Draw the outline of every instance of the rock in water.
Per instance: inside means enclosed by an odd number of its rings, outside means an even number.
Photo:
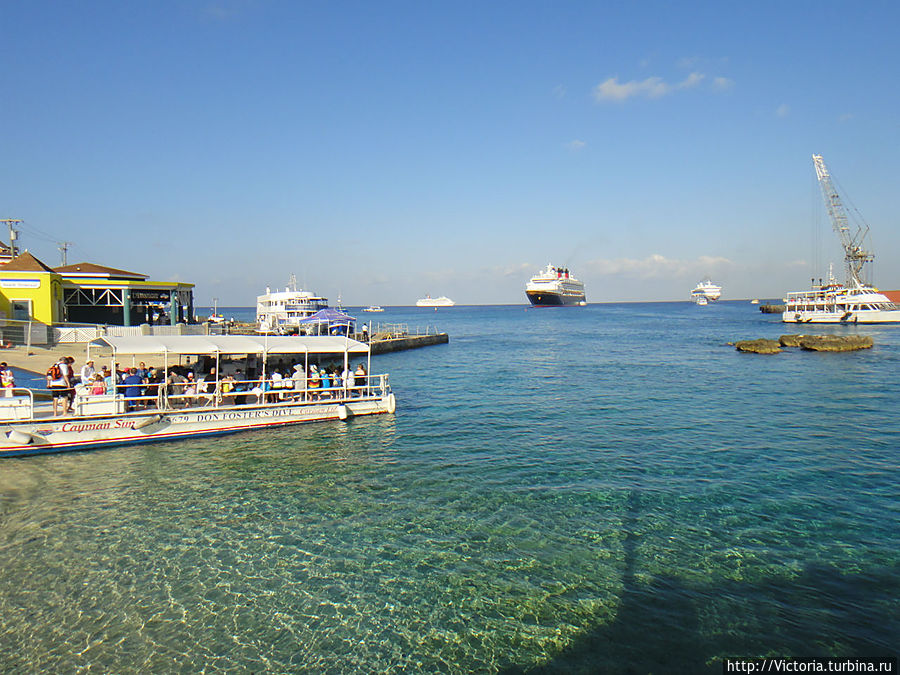
[[[736,342],[734,346],[738,351],[762,354],[772,354],[781,352],[779,341],[770,339],[757,339],[753,340],[745,340]]]
[[[807,336],[800,334],[794,334],[792,335],[784,335],[780,336],[779,340],[780,346],[785,347],[800,347],[800,340]]]
[[[799,345],[802,349],[818,351],[841,352],[872,348],[874,343],[872,336],[802,336],[799,341]]]

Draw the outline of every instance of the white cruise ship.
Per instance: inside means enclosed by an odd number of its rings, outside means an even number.
[[[815,285],[808,291],[787,293],[782,321],[786,323],[850,323],[863,324],[900,322],[900,307],[872,285],[863,281],[863,272],[866,264],[874,261],[874,254],[866,248],[865,243],[869,229],[867,224],[859,223],[853,228],[821,155],[812,155],[819,183],[833,227],[841,242],[845,255],[846,283],[837,283],[830,270],[828,283]]]
[[[261,333],[290,334],[299,332],[300,321],[320,310],[328,307],[327,298],[318,296],[311,292],[297,289],[295,276],[291,274],[289,287],[282,291],[273,291],[267,287],[265,294],[257,297],[256,311],[257,331]]]
[[[548,263],[546,269],[540,270],[526,285],[526,296],[533,306],[586,305],[584,285],[581,281],[572,276],[567,268],[560,268]]]
[[[691,300],[698,304],[707,304],[716,301],[720,298],[722,289],[721,287],[712,283],[710,279],[706,279],[698,284],[691,292],[690,296]]]
[[[417,300],[416,305],[418,307],[431,307],[435,308],[444,307],[450,307],[455,305],[455,302],[446,296],[441,296],[437,298],[433,298],[429,295],[425,295],[427,297]]]

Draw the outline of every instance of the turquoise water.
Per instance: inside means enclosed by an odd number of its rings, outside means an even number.
[[[721,672],[721,656],[805,655],[894,655],[900,640],[900,556],[898,467],[900,327],[805,327],[806,332],[870,334],[876,348],[847,354],[817,354],[792,350],[773,356],[738,354],[726,341],[779,335],[791,329],[745,302],[700,307],[686,303],[595,305],[584,308],[460,307],[444,310],[390,309],[372,320],[437,325],[451,334],[450,344],[376,357],[374,371],[388,371],[399,402],[397,414],[237,435],[214,440],[3,460],[0,474],[0,672],[455,672]]]

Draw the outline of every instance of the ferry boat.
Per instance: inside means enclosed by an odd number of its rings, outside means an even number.
[[[571,275],[568,269],[548,264],[547,268],[539,271],[526,285],[526,296],[533,306],[586,305],[586,300],[583,283]]]
[[[875,287],[864,285],[849,289],[829,275],[829,282],[825,284],[813,285],[812,290],[800,292],[789,292],[784,300],[785,308],[781,318],[784,323],[846,323],[867,324],[900,322],[900,305],[893,302]]]
[[[450,307],[455,305],[455,302],[446,296],[441,296],[437,298],[433,298],[427,294],[425,298],[417,300],[416,305],[418,307],[432,307],[436,308],[443,307]]]
[[[257,333],[292,334],[299,332],[301,321],[328,307],[327,298],[319,296],[311,292],[297,289],[296,278],[291,274],[289,285],[284,291],[273,291],[267,287],[265,294],[257,297],[256,310]]]
[[[372,305],[365,308],[361,311],[372,313],[375,313],[384,312],[384,309],[380,306],[374,305]]]
[[[396,402],[385,374],[360,377],[329,388],[316,387],[311,366],[351,369],[351,358],[365,358],[370,372],[371,354],[368,345],[343,337],[209,336],[183,336],[102,337],[88,343],[88,360],[92,349],[110,354],[110,367],[130,356],[152,356],[162,361],[163,373],[186,358],[201,358],[215,368],[208,377],[186,382],[145,385],[142,396],[126,396],[128,384],[117,386],[122,392],[103,394],[76,393],[73,416],[54,417],[51,403],[36,403],[33,389],[13,388],[13,396],[0,397],[0,457],[64,452],[140,443],[211,436],[321,420],[344,420],[353,416],[395,412]],[[273,377],[271,365],[274,356],[294,362],[298,377]]]
[[[690,296],[691,300],[698,304],[706,304],[711,301],[714,302],[720,298],[722,289],[720,286],[712,283],[710,279],[702,281],[691,291]]]
[[[827,283],[812,284],[812,290],[799,292],[789,292],[784,299],[785,308],[782,314],[782,321],[786,323],[846,323],[867,324],[900,322],[900,306],[892,301],[871,284],[863,280],[865,265],[874,261],[874,253],[866,249],[865,243],[869,229],[867,224],[859,222],[853,232],[846,212],[821,155],[812,155],[817,177],[832,224],[844,250],[846,280],[843,284],[835,280],[830,269]]]

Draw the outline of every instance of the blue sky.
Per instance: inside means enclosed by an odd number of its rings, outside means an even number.
[[[50,265],[60,265],[58,242],[69,241],[68,262],[88,261],[196,284],[196,304],[250,305],[266,286],[284,286],[292,273],[309,288],[347,305],[412,304],[425,294],[449,296],[461,304],[523,303],[526,279],[549,262],[567,266],[586,283],[589,301],[679,300],[704,276],[724,285],[723,298],[775,297],[804,288],[833,261],[840,271],[842,256],[825,216],[810,155],[822,153],[840,187],[871,225],[875,283],[883,288],[900,288],[900,134],[898,2],[798,2],[729,3],[643,2],[270,2],[259,0],[84,2],[1,2],[0,89],[5,94],[0,113],[0,215],[24,220],[19,243]]]

